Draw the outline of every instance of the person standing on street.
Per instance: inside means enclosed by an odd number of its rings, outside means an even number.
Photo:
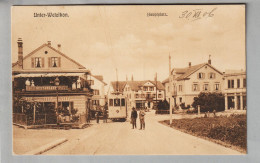
[[[145,129],[145,121],[144,116],[145,118],[145,113],[143,109],[141,109],[139,113],[140,125],[140,130],[144,129],[143,130]]]
[[[132,110],[131,115],[132,129],[136,128],[136,125],[137,113],[136,109],[133,107]]]
[[[97,111],[95,115],[96,117],[96,122],[99,123],[99,112]]]

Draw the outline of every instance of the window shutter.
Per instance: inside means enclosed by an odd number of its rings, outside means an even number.
[[[58,57],[58,67],[61,67],[61,57]]]
[[[52,58],[48,57],[48,67],[51,67],[51,59]]]
[[[34,61],[35,63],[34,58],[33,56],[31,59],[31,67],[34,68],[35,66]]]
[[[44,69],[44,57],[42,57],[42,66]]]

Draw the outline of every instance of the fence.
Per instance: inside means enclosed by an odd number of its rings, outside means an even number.
[[[35,120],[33,115],[27,115],[20,113],[13,113],[13,123],[19,124],[22,125],[30,126],[31,125],[36,125],[53,124],[57,124],[57,116],[54,114],[36,114],[35,116]],[[86,123],[86,115],[84,114],[78,115],[78,117],[75,121],[71,121],[70,119],[71,124],[72,123],[78,124],[82,124]]]
[[[157,109],[155,113],[156,114],[169,114],[171,112],[168,110],[163,110]],[[172,110],[172,113],[174,113],[174,110]]]

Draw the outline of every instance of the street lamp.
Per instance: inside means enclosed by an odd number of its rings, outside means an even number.
[[[57,76],[56,79],[55,78],[54,83],[56,87],[56,94],[57,102],[56,100],[57,104],[56,112],[57,118],[57,124],[58,122],[58,87],[60,83],[60,81]]]

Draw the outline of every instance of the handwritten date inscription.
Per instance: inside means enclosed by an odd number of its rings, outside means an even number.
[[[204,18],[214,17],[214,13],[217,8],[214,8],[214,9],[207,11],[206,11],[202,9],[196,9],[189,11],[187,10],[183,11],[179,17],[179,18],[184,19],[190,20],[193,21],[198,20]]]

